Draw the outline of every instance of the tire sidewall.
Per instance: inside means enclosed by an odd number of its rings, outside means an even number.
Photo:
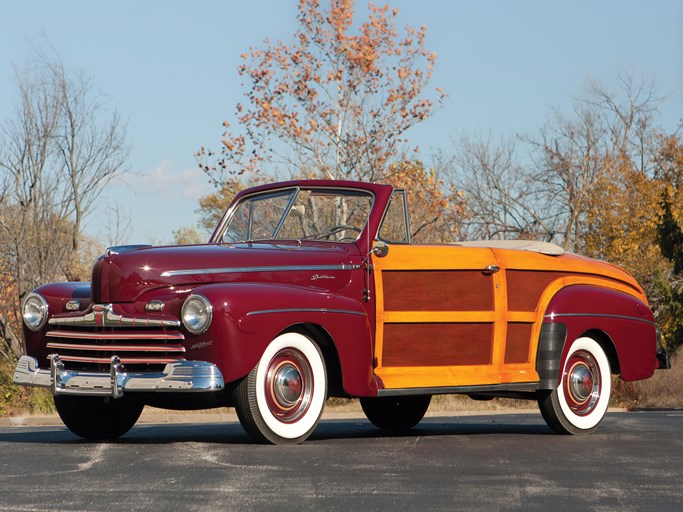
[[[280,335],[271,342],[264,352],[257,367],[255,379],[255,394],[258,411],[265,425],[276,435],[284,439],[293,440],[306,436],[317,424],[323,409],[326,398],[326,371],[322,355],[317,345],[304,335],[293,332]],[[271,413],[266,396],[266,385],[267,373],[270,362],[282,349],[292,348],[298,350],[306,359],[310,367],[313,383],[313,393],[307,410],[297,421],[290,423],[284,423]]]
[[[608,408],[611,391],[611,375],[609,362],[604,351],[598,343],[591,338],[583,337],[575,340],[572,344],[565,360],[563,367],[561,379],[557,392],[558,402],[562,413],[567,421],[576,429],[587,431],[595,428],[600,422],[604,416]],[[600,396],[592,411],[585,415],[579,415],[572,411],[568,403],[565,393],[565,375],[568,369],[567,365],[573,353],[581,350],[586,351],[592,355],[598,366],[600,382]]]

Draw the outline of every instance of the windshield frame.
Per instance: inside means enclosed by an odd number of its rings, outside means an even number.
[[[230,244],[261,242],[276,242],[297,241],[300,245],[302,241],[342,244],[349,244],[358,242],[368,228],[377,199],[376,194],[371,190],[363,188],[338,186],[312,185],[295,184],[278,188],[260,190],[242,195],[238,194],[225,214],[211,238],[211,243]],[[369,207],[360,231],[353,240],[349,239],[336,240],[314,239],[309,236],[304,236],[296,238],[277,238],[297,199],[302,191],[318,192],[327,195],[335,195],[335,191],[339,196],[366,196],[369,200]],[[286,195],[291,192],[293,193],[280,218],[271,236],[264,238],[255,238],[233,241],[224,239],[225,235],[239,208],[245,201],[251,201],[256,198],[274,197]],[[250,214],[249,219],[248,235],[252,233],[252,226],[253,218]],[[253,209],[253,202],[249,207]]]

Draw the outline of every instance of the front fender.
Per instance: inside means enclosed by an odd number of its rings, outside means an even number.
[[[229,283],[198,287],[192,292],[203,295],[213,304],[213,319],[211,327],[202,337],[208,339],[197,344],[200,349],[213,351],[212,360],[219,366],[226,382],[239,380],[248,374],[258,362],[268,344],[281,332],[296,325],[315,325],[325,330],[333,341],[341,366],[343,386],[346,393],[353,395],[372,395],[372,350],[370,324],[365,310],[360,302],[321,290],[278,284]]]
[[[33,291],[43,296],[48,304],[48,316],[51,317],[56,314],[64,313],[66,305],[69,301],[78,300],[80,304],[80,310],[85,310],[90,305],[91,299],[90,295],[91,289],[89,282],[66,282],[62,283],[52,283],[40,286]],[[45,334],[51,327],[46,323],[40,331],[30,331],[22,321],[22,324],[27,354],[37,358],[43,364],[47,357],[49,352],[45,345]]]
[[[656,329],[653,315],[647,304],[632,295],[611,288],[588,285],[573,285],[561,289],[553,296],[546,309],[543,320],[544,326],[542,332],[549,329],[548,324],[563,324],[566,329],[565,340],[559,361],[564,361],[571,342],[581,336],[592,331],[601,333],[611,341],[611,346],[604,347],[611,358],[613,370],[620,373],[623,380],[628,381],[644,379],[652,376],[658,364],[656,353]],[[539,345],[539,354],[549,349],[543,346],[543,335]]]

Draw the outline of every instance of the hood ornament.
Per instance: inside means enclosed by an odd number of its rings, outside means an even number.
[[[106,249],[104,253],[104,257],[109,257],[113,255],[121,254],[127,252],[144,248],[149,248],[154,246],[147,244],[138,244],[134,245],[127,245],[113,246]]]

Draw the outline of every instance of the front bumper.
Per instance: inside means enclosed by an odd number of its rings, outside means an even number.
[[[117,398],[128,392],[209,392],[224,389],[224,381],[221,373],[217,366],[211,363],[200,361],[181,361],[167,364],[162,372],[126,372],[116,356],[111,358],[110,373],[90,372],[67,370],[57,354],[52,354],[50,358],[50,369],[40,369],[36,358],[29,356],[22,356],[18,362],[14,372],[13,383],[21,385],[49,388],[54,395],[107,396]]]

